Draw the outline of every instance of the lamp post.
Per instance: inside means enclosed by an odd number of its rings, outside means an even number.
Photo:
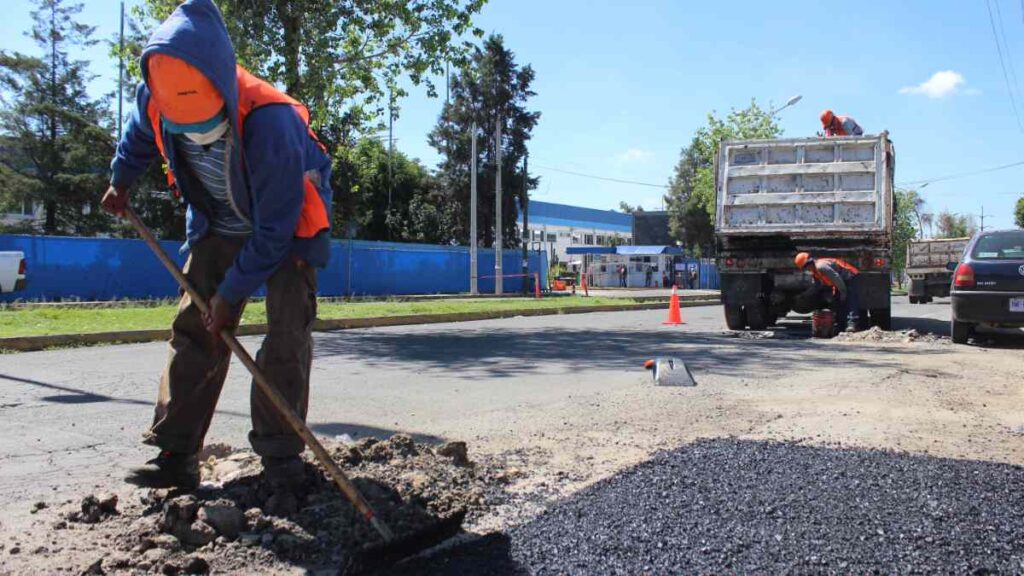
[[[769,116],[774,116],[786,108],[796,104],[802,99],[802,95],[798,95],[791,96],[784,105],[770,112]]]

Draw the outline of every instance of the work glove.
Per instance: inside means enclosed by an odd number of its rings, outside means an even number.
[[[101,203],[101,207],[106,211],[120,217],[124,216],[129,204],[129,193],[127,188],[110,185],[108,189],[102,198]]]
[[[213,297],[209,303],[209,312],[203,315],[203,320],[205,328],[219,341],[221,331],[227,329],[233,331],[237,324],[241,312],[241,308],[231,304],[224,299],[218,294]]]

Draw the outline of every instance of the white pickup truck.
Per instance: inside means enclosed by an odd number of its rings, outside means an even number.
[[[0,293],[6,293],[24,290],[27,285],[26,275],[27,271],[27,267],[23,252],[17,251],[0,251]]]

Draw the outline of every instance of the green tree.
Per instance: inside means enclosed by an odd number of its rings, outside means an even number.
[[[34,23],[29,35],[40,49],[39,57],[16,53],[0,52],[0,80],[5,96],[0,104],[0,135],[3,151],[0,161],[0,195],[5,203],[27,201],[42,203],[44,215],[43,231],[48,234],[90,235],[109,227],[112,220],[98,208],[98,191],[104,185],[108,163],[113,152],[109,111],[102,101],[90,99],[85,87],[92,78],[88,62],[74,58],[82,49],[96,43],[92,38],[94,29],[77,21],[83,5],[67,3],[63,0],[35,0],[35,9],[31,12]]]
[[[669,214],[670,232],[674,238],[681,241],[696,255],[710,250],[714,242],[715,188],[714,164],[720,141],[727,140],[776,138],[782,132],[773,115],[763,109],[752,99],[748,107],[740,110],[732,109],[724,119],[717,118],[713,112],[707,115],[707,125],[698,129],[688,146],[682,149],[675,171],[669,182],[669,191],[664,200]]]
[[[398,151],[390,152],[378,139],[364,139],[350,151],[343,165],[345,171],[339,175],[339,180],[351,193],[352,202],[346,205],[337,224],[349,223],[354,224],[356,236],[362,239],[438,243],[447,243],[453,239],[449,233],[451,216],[449,207],[443,200],[437,181],[422,164]]]
[[[960,214],[954,214],[947,211],[942,211],[938,216],[936,222],[938,229],[938,238],[956,238],[972,236],[976,230],[976,224],[972,216]]]
[[[624,213],[629,214],[643,213],[644,211],[643,207],[639,205],[635,206],[635,207],[623,201],[620,201],[619,206],[620,211]]]
[[[468,65],[451,78],[451,102],[445,104],[437,124],[428,137],[429,142],[443,157],[439,167],[439,177],[457,219],[454,225],[454,238],[461,243],[469,243],[470,168],[471,164],[471,132],[474,122],[477,130],[478,204],[478,231],[484,246],[493,246],[495,234],[495,127],[500,118],[502,126],[501,144],[503,200],[503,243],[508,247],[515,247],[520,240],[516,225],[517,215],[516,196],[524,192],[524,177],[519,168],[527,151],[527,144],[541,114],[527,109],[528,100],[535,95],[530,86],[534,79],[534,71],[530,65],[519,67],[515,62],[513,53],[506,48],[501,35],[491,35],[484,43],[483,47],[475,48]],[[533,177],[526,183],[529,189],[535,189],[540,179]]]
[[[906,266],[907,245],[914,237],[916,232],[914,224],[915,212],[915,203],[919,197],[915,190],[903,190],[897,189],[894,194],[894,206],[892,244],[892,266],[896,274],[897,281],[902,288],[902,276]]]
[[[1024,197],[1017,200],[1014,213],[1015,217],[1015,224],[1020,228],[1024,228]]]
[[[932,223],[933,218],[932,214],[925,211],[926,204],[923,198],[918,191],[910,189],[902,191],[904,204],[906,208],[913,217],[916,223],[917,233],[919,238],[924,238],[924,230],[926,226],[930,228]]]

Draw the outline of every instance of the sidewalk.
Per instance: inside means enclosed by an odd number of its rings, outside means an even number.
[[[620,298],[631,298],[638,299],[657,298],[668,299],[671,294],[671,288],[603,288],[589,288],[589,294],[593,296]],[[679,289],[679,295],[689,297],[718,297],[720,292],[716,290],[690,289]]]

